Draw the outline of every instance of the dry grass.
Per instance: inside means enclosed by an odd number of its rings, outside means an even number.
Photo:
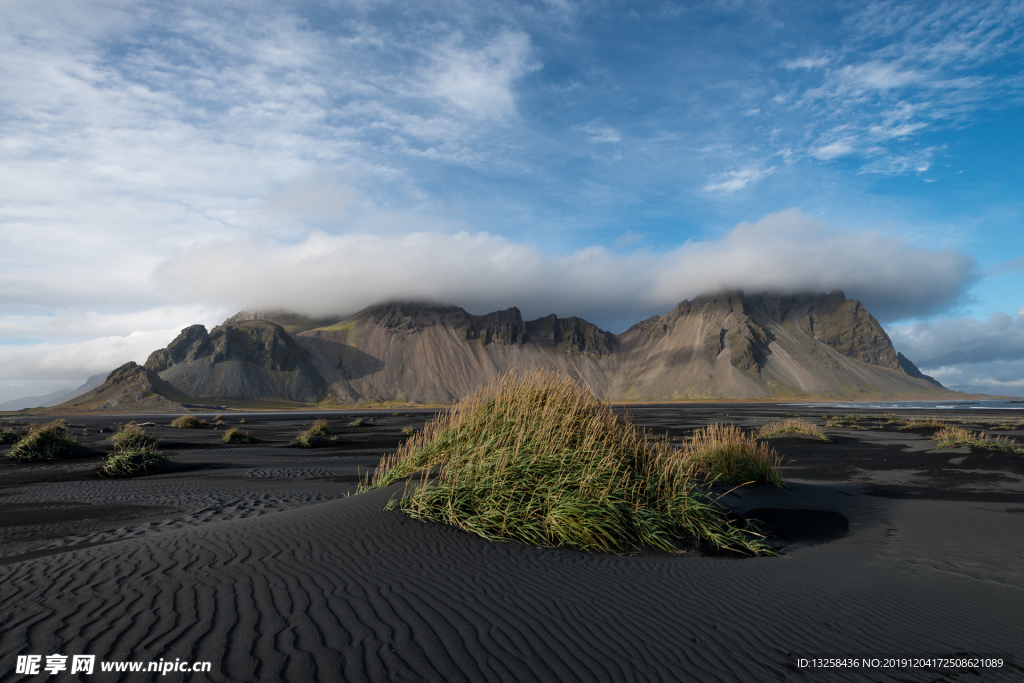
[[[435,419],[382,462],[366,488],[383,487],[419,472],[419,486],[407,487],[404,499],[391,501],[411,517],[447,523],[492,540],[513,540],[590,550],[620,552],[643,546],[675,551],[682,537],[696,537],[714,545],[754,553],[767,551],[767,546],[730,522],[724,511],[701,491],[702,473],[717,473],[712,454],[722,454],[717,432],[708,433],[687,453],[673,447],[665,440],[652,438],[571,379],[550,371],[499,377]],[[427,482],[433,470],[439,476]]]
[[[983,432],[975,432],[971,430],[955,427],[944,427],[936,432],[933,436],[939,447],[960,446],[964,445],[985,450],[994,450],[1019,453],[1024,453],[1024,449],[1017,442],[1006,437],[992,437]]]
[[[774,449],[742,431],[739,427],[729,424],[711,424],[697,431],[684,447],[681,456],[694,472],[711,479],[738,485],[759,482],[767,482],[781,488],[782,484],[779,472],[780,458]]]
[[[157,443],[157,439],[152,436],[136,423],[130,423],[120,427],[117,433],[110,438],[111,443],[115,450],[122,450],[138,448],[154,447]]]
[[[899,420],[902,423],[898,430],[903,431],[915,429],[925,429],[929,428],[938,429],[946,428],[950,426],[950,421],[933,417],[912,417]]]
[[[136,475],[162,467],[168,458],[156,449],[158,440],[145,431],[141,426],[134,422],[120,427],[118,431],[111,439],[113,450],[106,458],[99,470],[101,475],[109,477],[119,477]]]
[[[862,430],[868,429],[860,424],[862,423],[879,419],[874,417],[855,415],[844,415],[846,416],[836,415],[832,416],[824,415],[821,417],[825,421],[824,425],[826,428],[831,427],[852,428]]]
[[[173,420],[170,424],[171,427],[183,429],[198,429],[203,427],[206,423],[191,415],[184,415]]]
[[[0,428],[0,445],[4,445],[16,443],[21,439],[21,435],[8,427]]]
[[[303,448],[311,448],[316,445],[314,436],[307,430],[302,432],[293,440],[292,445]]]
[[[236,427],[232,427],[225,432],[222,437],[222,443],[236,443],[247,444],[253,442],[253,438],[246,432],[240,428]]]
[[[29,460],[52,459],[70,454],[78,444],[71,434],[64,419],[59,419],[47,424],[34,424],[30,426],[28,432],[7,452],[7,457],[19,460]]]
[[[365,426],[365,422],[362,418],[358,418],[350,422],[348,426],[355,427],[361,427]]]
[[[320,436],[326,436],[331,433],[327,422],[323,419],[319,419],[314,422],[312,426],[308,431],[309,435]]]
[[[831,442],[830,438],[816,425],[803,419],[795,418],[788,418],[784,420],[771,420],[760,428],[754,435],[756,439],[767,439],[775,436],[784,434],[797,433],[815,436],[825,442]]]

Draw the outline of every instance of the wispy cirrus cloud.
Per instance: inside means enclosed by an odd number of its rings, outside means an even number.
[[[732,194],[760,181],[775,171],[776,166],[765,168],[751,167],[719,174],[702,187],[705,192],[716,194]]]

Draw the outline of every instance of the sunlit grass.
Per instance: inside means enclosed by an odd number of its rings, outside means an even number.
[[[183,429],[198,429],[204,427],[205,423],[192,415],[184,415],[173,420],[170,424],[171,427]]]
[[[156,447],[158,440],[148,433],[137,423],[130,423],[121,427],[111,439],[113,450],[105,459],[104,463],[100,468],[100,474],[109,477],[119,477],[136,475],[162,467],[167,460],[166,456],[158,451]]]
[[[939,430],[933,435],[933,439],[938,442],[938,447],[962,446],[964,445],[980,449],[1019,453],[1024,453],[1024,448],[1015,441],[1004,437],[992,437],[983,432],[976,432],[971,430],[955,427],[946,427]]]
[[[227,444],[234,443],[247,444],[252,443],[254,439],[246,432],[240,428],[236,427],[232,427],[225,432],[222,437],[222,441]]]
[[[754,435],[756,439],[765,439],[784,434],[796,433],[814,436],[826,442],[832,441],[817,425],[806,420],[797,418],[788,418],[783,420],[771,420],[760,428]]]
[[[35,424],[30,426],[28,431],[7,453],[7,457],[19,460],[30,460],[53,459],[70,454],[78,445],[63,419],[59,419],[47,424]]]
[[[735,465],[744,458],[722,439],[733,435],[713,430],[700,434],[686,451],[672,447],[666,440],[652,438],[571,379],[553,372],[536,372],[521,376],[503,375],[430,422],[382,463],[362,490],[385,486],[412,476],[403,498],[390,503],[414,518],[443,522],[493,540],[511,540],[588,550],[622,552],[645,546],[675,551],[683,537],[697,537],[715,546],[755,553],[768,551],[766,545],[729,521],[725,512],[700,488],[715,476],[742,478],[756,470]],[[759,459],[769,451],[745,438],[744,447],[753,445]],[[766,474],[759,470],[748,482]]]

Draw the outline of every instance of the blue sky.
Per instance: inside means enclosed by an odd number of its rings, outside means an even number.
[[[1024,164],[1021,106],[1024,95],[1024,2],[584,2],[132,2],[126,1],[8,2],[0,7],[0,400],[62,388],[162,347],[187,323],[216,324],[243,307],[282,307],[318,315],[346,313],[387,297],[427,297],[459,304],[476,314],[517,304],[527,316],[580,315],[616,332],[700,293],[724,287],[794,291],[839,288],[868,304],[903,353],[952,388],[1024,395]]]

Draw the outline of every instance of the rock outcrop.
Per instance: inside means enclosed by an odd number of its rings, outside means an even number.
[[[219,326],[209,333],[200,324],[187,328],[166,348],[153,352],[144,366],[183,393],[193,397],[256,400],[270,399],[294,402],[315,403],[324,399],[329,391],[326,383],[311,361],[309,355],[281,325],[265,320],[247,320]]]
[[[342,403],[373,401],[451,403],[504,371],[557,367],[582,379],[599,395],[610,400],[667,400],[713,398],[824,397],[847,399],[886,397],[945,397],[951,394],[896,352],[884,330],[862,304],[837,290],[828,294],[787,296],[730,292],[683,301],[665,315],[644,320],[618,336],[579,318],[545,317],[525,322],[517,307],[475,316],[456,306],[409,302],[395,302],[372,306],[344,319],[319,321],[288,313],[241,312],[209,333],[201,326],[187,327],[167,348],[153,352],[145,366],[177,391],[194,397],[314,403],[335,398]]]
[[[133,362],[128,362],[111,372],[100,386],[58,406],[65,411],[81,410],[85,411],[100,410],[114,410],[124,412],[144,412],[165,413],[188,412],[182,403],[189,401],[189,397],[184,395],[154,372]]]

